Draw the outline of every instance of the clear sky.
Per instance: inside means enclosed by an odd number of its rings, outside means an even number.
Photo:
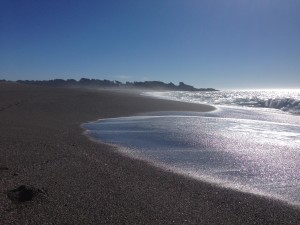
[[[158,80],[177,83],[181,81],[199,87],[230,88],[300,88],[300,0],[83,0],[0,0],[0,79],[15,80],[19,79],[38,80],[61,78],[66,79],[71,78],[78,79],[82,77],[126,81]]]

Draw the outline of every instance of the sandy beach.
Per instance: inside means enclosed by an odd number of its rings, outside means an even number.
[[[135,115],[141,113],[160,111],[209,111],[215,108],[211,106],[155,99],[142,96],[132,92],[126,93],[118,91],[35,87],[8,83],[0,83],[0,224],[300,224],[300,209],[278,201],[222,188],[156,168],[142,161],[131,159],[120,154],[114,147],[99,143],[92,142],[82,134],[84,130],[79,126],[85,122],[105,118]],[[32,187],[38,190],[32,200],[20,203],[7,198],[9,191],[15,189],[21,185]]]

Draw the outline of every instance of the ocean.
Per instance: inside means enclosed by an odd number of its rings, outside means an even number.
[[[210,104],[217,107],[215,111],[205,113],[191,112],[164,112],[150,113],[138,116],[104,119],[84,124],[86,134],[95,140],[115,145],[119,147],[120,152],[129,156],[144,160],[156,166],[197,179],[216,184],[224,187],[282,200],[292,204],[300,205],[300,90],[240,90],[238,91],[201,92],[147,92],[142,94],[152,97],[179,101]]]

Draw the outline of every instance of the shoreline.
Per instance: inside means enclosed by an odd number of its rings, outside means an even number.
[[[214,109],[209,106],[154,99],[136,95],[104,91],[62,89],[7,85],[0,84],[1,97],[0,126],[1,134],[0,138],[2,145],[0,149],[1,157],[0,166],[7,169],[0,171],[1,176],[0,185],[1,190],[0,199],[0,220],[5,224],[64,224],[224,224],[295,224],[300,221],[300,209],[275,200],[265,198],[221,188],[214,185],[192,179],[157,168],[138,160],[131,159],[120,154],[115,147],[100,143],[94,143],[82,134],[83,130],[80,126],[85,121],[92,121],[103,118],[125,116],[148,112],[185,110],[192,111]],[[29,202],[19,204],[11,202],[6,195],[7,190],[13,189],[22,184],[33,186],[40,189],[44,192]]]
[[[92,123],[96,123],[102,120],[118,119],[142,116],[148,116],[149,114],[147,113],[136,115],[125,117],[103,118],[95,121],[91,121],[81,124],[81,128],[84,130],[82,134],[88,138],[91,141],[96,143],[108,145],[116,149],[117,153],[121,154],[123,156],[134,160],[138,160],[146,164],[164,171],[172,173],[176,175],[191,179],[211,185],[215,186],[218,188],[227,189],[235,192],[253,195],[261,198],[265,198],[271,200],[277,201],[290,206],[300,209],[300,202],[298,201],[287,200],[283,196],[272,194],[256,188],[256,187],[243,184],[230,183],[224,183],[224,181],[219,178],[214,178],[213,176],[207,175],[192,174],[188,171],[182,170],[180,168],[170,167],[166,164],[155,159],[151,159],[144,155],[140,155],[140,152],[131,151],[130,148],[117,143],[115,144],[102,141],[96,138],[89,134],[90,130],[84,127],[85,124]],[[158,116],[160,112],[155,112],[155,116],[158,113]],[[164,111],[160,113],[165,113]],[[170,113],[175,113],[174,111]]]

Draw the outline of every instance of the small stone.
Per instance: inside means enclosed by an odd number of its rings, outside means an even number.
[[[0,166],[0,170],[8,170],[8,167],[4,166]]]
[[[22,185],[17,188],[9,191],[7,193],[8,198],[12,201],[15,202],[22,202],[31,201],[32,199],[36,194],[38,189],[37,189],[23,185]]]

